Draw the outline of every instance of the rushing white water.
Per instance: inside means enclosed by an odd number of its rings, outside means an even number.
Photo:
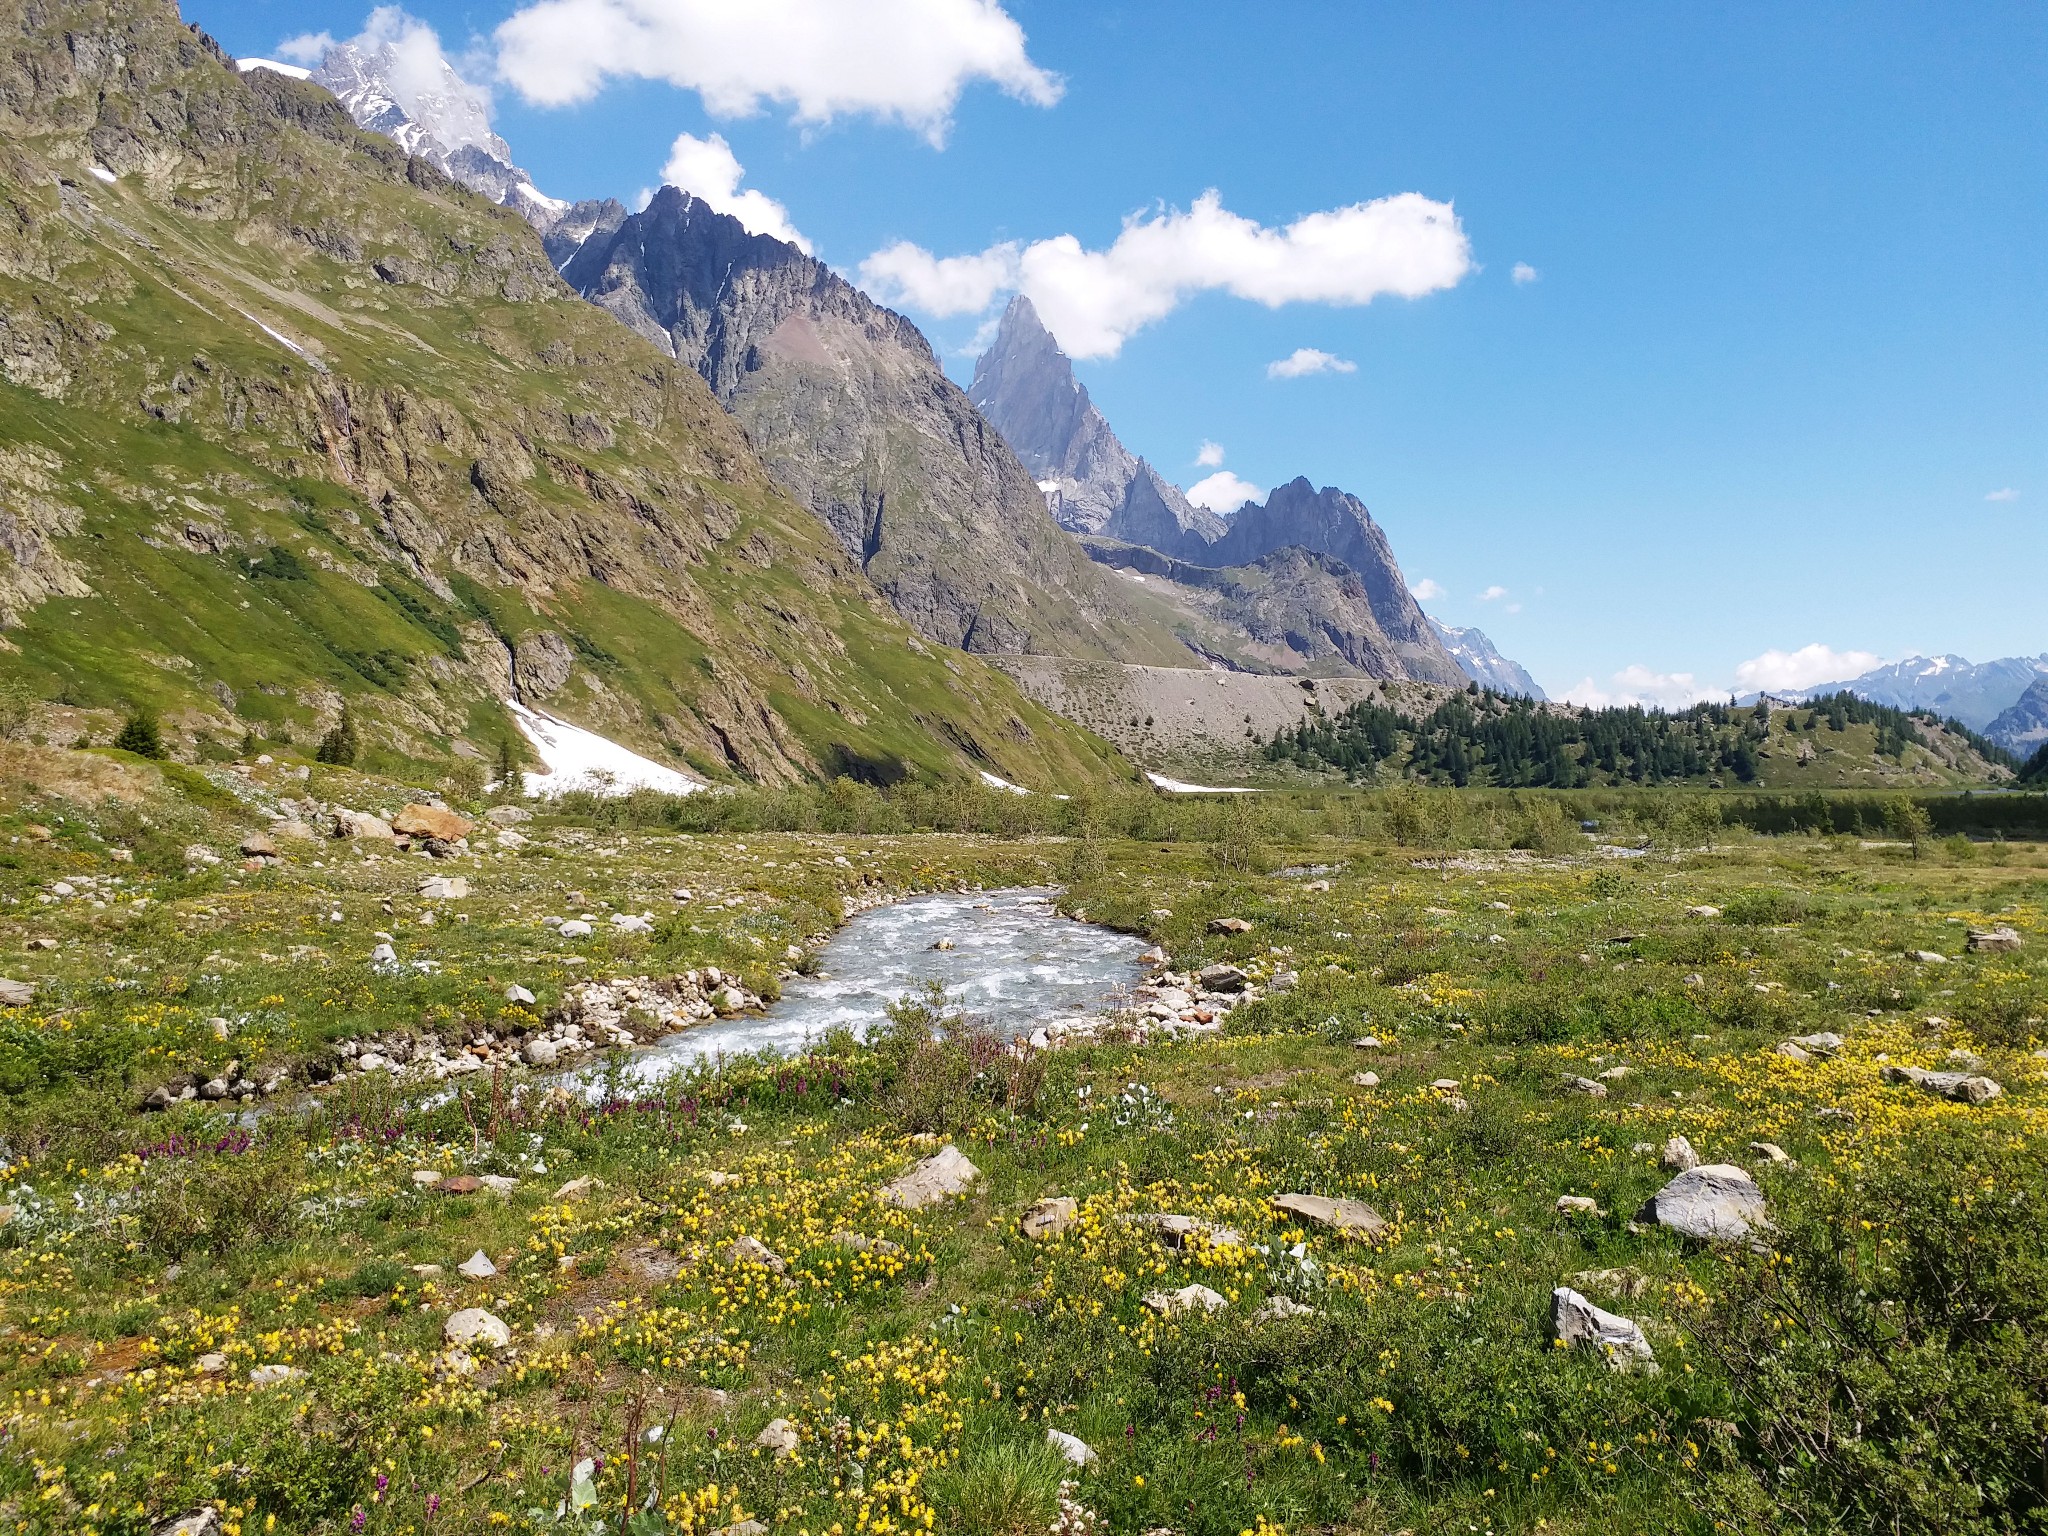
[[[887,1005],[935,980],[945,984],[951,1003],[1009,1035],[1026,1034],[1047,1021],[1101,1011],[1118,988],[1138,981],[1143,940],[1055,915],[1047,890],[1006,890],[986,893],[918,897],[856,915],[820,953],[820,974],[791,980],[766,1016],[726,1020],[684,1030],[634,1059],[631,1075],[650,1082],[694,1060],[771,1049],[788,1053],[842,1025],[863,1037],[884,1019]],[[932,947],[950,939],[951,950]]]

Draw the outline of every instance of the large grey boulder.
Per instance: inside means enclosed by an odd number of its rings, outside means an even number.
[[[1989,930],[1972,930],[1968,932],[1966,944],[1969,951],[1994,953],[2015,952],[2023,948],[2023,939],[2019,932],[2008,925],[2001,925]]]
[[[1908,1084],[1959,1102],[1982,1104],[2003,1094],[2003,1086],[1987,1076],[1959,1071],[1932,1071],[1911,1067],[1889,1065],[1884,1068],[1883,1076],[1885,1081],[1896,1084]]]
[[[980,1175],[975,1165],[950,1142],[885,1187],[881,1193],[882,1204],[914,1212],[967,1191]]]
[[[1611,1368],[1619,1371],[1642,1370],[1654,1374],[1657,1370],[1651,1346],[1637,1322],[1605,1311],[1568,1286],[1554,1288],[1551,1320],[1553,1336],[1567,1347],[1593,1349],[1603,1352]]]
[[[1732,1165],[1712,1164],[1697,1166],[1679,1174],[1646,1205],[1641,1217],[1699,1241],[1741,1241],[1766,1224],[1764,1196],[1746,1171]]]

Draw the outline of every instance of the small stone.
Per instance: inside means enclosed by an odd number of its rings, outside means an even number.
[[[195,1368],[199,1373],[210,1377],[224,1374],[227,1364],[225,1355],[219,1352],[208,1352],[200,1356],[195,1362]]]
[[[1807,1063],[1813,1059],[1812,1054],[1797,1043],[1788,1040],[1775,1047],[1775,1053],[1797,1063]]]
[[[205,1506],[187,1515],[152,1527],[152,1536],[219,1536],[221,1525],[218,1511],[210,1506]]]
[[[1942,953],[1924,950],[1910,951],[1908,957],[1921,964],[1938,965],[1947,963],[1948,957]]]
[[[1274,1197],[1270,1202],[1274,1210],[1316,1226],[1341,1232],[1356,1233],[1369,1237],[1379,1235],[1387,1224],[1377,1211],[1362,1202],[1342,1197],[1330,1197],[1298,1193],[1288,1193]]]
[[[887,1257],[899,1255],[903,1252],[901,1246],[887,1239],[875,1238],[849,1230],[833,1232],[831,1239],[837,1245],[862,1253],[872,1253]]]
[[[1315,1315],[1315,1309],[1283,1295],[1276,1294],[1270,1296],[1252,1315],[1252,1321],[1257,1324]]]
[[[580,938],[589,937],[594,931],[592,924],[580,919],[571,919],[560,923],[556,931],[564,938]]]
[[[1237,917],[1220,917],[1209,920],[1207,931],[1214,934],[1239,935],[1251,931],[1255,925],[1250,921]]]
[[[1789,1043],[1812,1055],[1831,1055],[1840,1051],[1845,1043],[1844,1038],[1837,1033],[1826,1031],[1795,1037]]]
[[[1283,970],[1273,974],[1267,983],[1269,992],[1285,992],[1293,990],[1299,985],[1299,973],[1294,970]]]
[[[1772,1164],[1785,1165],[1793,1161],[1788,1153],[1780,1146],[1774,1142],[1757,1140],[1747,1143],[1747,1150]]]
[[[248,1375],[251,1385],[261,1388],[272,1386],[303,1376],[304,1372],[299,1368],[284,1363],[270,1363],[253,1368]]]
[[[924,1159],[881,1191],[881,1200],[884,1205],[915,1211],[966,1191],[980,1176],[979,1169],[950,1143],[933,1155]]]
[[[0,977],[0,1006],[17,1007],[26,1006],[34,1000],[36,989],[34,984],[8,978]]]
[[[770,1422],[757,1436],[754,1443],[761,1448],[772,1451],[778,1459],[790,1456],[798,1450],[800,1442],[799,1432],[791,1421],[778,1417]]]
[[[1598,1208],[1596,1200],[1591,1197],[1572,1195],[1567,1194],[1557,1197],[1555,1208],[1559,1214],[1597,1214]]]
[[[467,1260],[458,1266],[458,1273],[473,1281],[479,1282],[493,1278],[499,1273],[497,1267],[480,1248]]]
[[[1660,1159],[1661,1166],[1669,1172],[1682,1173],[1700,1166],[1701,1159],[1687,1138],[1682,1135],[1672,1135],[1663,1146]]]
[[[439,1184],[444,1176],[439,1170],[424,1169],[418,1169],[411,1172],[411,1181],[420,1188],[427,1188]]]
[[[1054,1428],[1048,1428],[1046,1432],[1046,1443],[1074,1467],[1084,1467],[1097,1461],[1096,1452],[1076,1435]]]
[[[1364,1050],[1376,1050],[1384,1048],[1382,1042],[1376,1037],[1369,1035],[1356,1038],[1352,1042],[1353,1048]]]
[[[475,1194],[482,1188],[481,1180],[473,1175],[463,1174],[441,1180],[436,1188],[438,1193],[450,1196],[463,1196]]]
[[[1601,1350],[1614,1370],[1656,1369],[1651,1347],[1638,1323],[1600,1309],[1572,1288],[1560,1286],[1553,1291],[1552,1326],[1554,1338],[1566,1346]]]
[[[1242,991],[1248,982],[1247,974],[1238,966],[1225,963],[1217,963],[1203,968],[1196,976],[1196,981],[1201,988],[1209,992],[1230,993]]]
[[[504,995],[507,1001],[517,1005],[528,1006],[535,1004],[537,1000],[534,994],[522,985],[514,984],[507,987]]]
[[[485,814],[485,819],[497,826],[513,826],[523,824],[532,820],[532,812],[521,807],[508,805],[492,807]]]
[[[736,1239],[723,1250],[721,1256],[728,1264],[755,1264],[767,1269],[778,1275],[784,1274],[787,1269],[786,1261],[757,1239],[748,1234]]]
[[[1353,1074],[1350,1080],[1354,1086],[1370,1089],[1378,1087],[1380,1083],[1380,1077],[1373,1071],[1362,1071]]]
[[[759,1520],[750,1518],[745,1520],[714,1529],[708,1536],[769,1536],[769,1527]]]
[[[1594,1098],[1606,1098],[1609,1092],[1604,1084],[1596,1080],[1577,1075],[1567,1075],[1562,1082],[1565,1091]]]
[[[239,845],[239,850],[244,856],[252,858],[277,857],[278,852],[277,845],[270,836],[260,832],[253,832],[244,838]]]
[[[593,1176],[582,1176],[562,1184],[553,1194],[552,1199],[559,1201],[577,1201],[586,1197],[597,1184]]]
[[[455,900],[467,898],[470,894],[470,885],[467,877],[434,875],[423,878],[418,885],[418,893],[422,898],[432,900]]]
[[[1155,946],[1139,956],[1139,963],[1149,967],[1157,967],[1166,965],[1169,957],[1164,950]]]
[[[1686,908],[1686,916],[1702,919],[1713,919],[1721,916],[1721,909],[1715,906],[1702,904]]]
[[[1318,879],[1306,883],[1302,888],[1304,893],[1315,894],[1324,894],[1329,892],[1331,888],[1330,882],[1325,879]]]
[[[1458,1080],[1446,1078],[1440,1078],[1432,1081],[1430,1088],[1441,1093],[1455,1093],[1460,1085]]]
[[[1192,1284],[1174,1291],[1154,1291],[1144,1295],[1144,1305],[1166,1316],[1197,1309],[1206,1312],[1214,1312],[1227,1306],[1225,1298],[1210,1288],[1199,1284]]]
[[[528,1065],[536,1067],[554,1067],[559,1060],[560,1048],[556,1041],[544,1037],[536,1036],[525,1041],[521,1047],[521,1057]]]
[[[444,1338],[447,1343],[464,1347],[502,1348],[510,1343],[511,1331],[504,1321],[483,1308],[466,1308],[451,1315],[444,1323]]]
[[[1035,1241],[1043,1241],[1058,1235],[1074,1225],[1078,1218],[1078,1202],[1070,1197],[1047,1197],[1036,1202],[1024,1212],[1020,1222],[1020,1229],[1025,1237]]]
[[[951,951],[955,948],[955,941],[948,936],[935,941],[929,946],[931,950],[944,952]]]

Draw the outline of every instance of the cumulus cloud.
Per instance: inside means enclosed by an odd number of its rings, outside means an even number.
[[[1265,492],[1243,480],[1228,470],[1219,470],[1187,488],[1186,494],[1189,501],[1219,514],[1233,513],[1249,501],[1255,502],[1264,500]]]
[[[1735,678],[1738,691],[1787,692],[1805,689],[1825,683],[1851,680],[1882,665],[1882,658],[1873,653],[1856,650],[1840,651],[1816,642],[1793,651],[1769,650],[1736,666]]]
[[[1613,674],[1606,685],[1597,684],[1590,675],[1562,692],[1561,697],[1568,702],[1597,708],[1634,706],[1675,710],[1709,699],[1725,697],[1722,691],[1702,686],[1691,673],[1660,673],[1638,663]]]
[[[1202,291],[1221,291],[1274,308],[1296,301],[1360,306],[1386,294],[1414,298],[1455,285],[1471,268],[1470,245],[1451,205],[1410,192],[1304,216],[1285,227],[1267,227],[1224,209],[1219,192],[1208,190],[1188,209],[1162,209],[1129,217],[1110,247],[1090,251],[1071,233],[1032,242],[997,244],[976,255],[940,258],[906,241],[877,252],[860,266],[860,281],[881,299],[939,317],[983,311],[1007,291],[1023,291],[1066,353],[1077,358],[1113,357],[1130,336]]]
[[[1526,262],[1517,262],[1513,267],[1511,273],[1512,281],[1519,286],[1537,282],[1541,276],[1538,270]]]
[[[1201,444],[1194,460],[1198,466],[1212,468],[1219,466],[1224,462],[1225,452],[1223,446],[1211,440],[1204,440]]]
[[[589,100],[613,77],[655,79],[697,92],[714,116],[742,118],[772,103],[787,107],[797,122],[821,124],[843,117],[868,116],[908,125],[941,144],[960,94],[973,82],[987,80],[1017,99],[1043,108],[1060,99],[1062,82],[1030,60],[1022,27],[993,0],[648,0],[536,0],[519,8],[495,30],[500,75],[532,103],[556,107]]]
[[[1287,357],[1267,364],[1266,375],[1271,379],[1291,379],[1325,373],[1347,374],[1356,372],[1357,364],[1320,349],[1303,347],[1297,349]]]
[[[1411,587],[1411,594],[1420,602],[1432,602],[1447,595],[1447,589],[1433,579],[1425,577]]]
[[[306,33],[284,40],[274,50],[280,58],[307,67],[317,66],[327,53],[338,44],[330,32],[322,31],[315,33]]]
[[[784,206],[758,190],[739,190],[744,170],[722,135],[714,133],[704,139],[682,132],[675,140],[661,174],[665,182],[691,193],[718,211],[734,216],[752,233],[772,236],[793,244],[808,254],[812,246],[795,228]]]
[[[2013,502],[2020,498],[2017,490],[2010,487],[2005,487],[1986,494],[1984,499],[1988,502],[1995,503]]]
[[[1494,602],[1506,596],[1508,589],[1496,584],[1488,587],[1478,594],[1478,600],[1482,602]]]

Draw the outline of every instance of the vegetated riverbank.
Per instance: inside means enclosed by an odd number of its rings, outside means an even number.
[[[87,758],[17,785],[2,817],[0,956],[36,998],[0,1012],[9,1220],[0,1230],[0,1314],[12,1418],[0,1455],[0,1510],[21,1528],[138,1532],[209,1508],[222,1530],[638,1529],[1073,1531],[1536,1530],[2023,1529],[2042,1440],[2048,983],[2048,857],[2034,844],[1867,847],[1855,836],[1682,840],[1645,811],[1605,854],[1575,830],[1548,850],[1460,845],[1505,802],[1454,799],[1425,847],[1324,830],[1313,804],[1207,809],[1206,837],[1043,836],[603,830],[554,811],[448,862],[289,841],[276,865],[188,865],[183,850],[248,813],[134,780],[109,801]],[[1143,936],[1183,966],[1298,979],[1232,1012],[1222,1037],[1016,1054],[915,1006],[871,1049],[837,1036],[797,1059],[731,1060],[649,1086],[576,1096],[512,1093],[521,1069],[469,1074],[440,1105],[373,1070],[248,1133],[204,1100],[143,1115],[136,1091],[162,1074],[301,1060],[361,1032],[516,1031],[580,984],[714,967],[767,997],[851,904],[896,892],[1068,882],[1062,906]],[[1639,1214],[1687,1158],[1751,1175],[1770,1224],[1731,1244],[1694,1240]],[[1656,1375],[1555,1342],[1559,1286],[1640,1327]],[[891,1186],[949,1143],[975,1166],[956,1196],[919,1206]],[[1383,1223],[1333,1231],[1289,1193],[1361,1202]],[[1887,1077],[1905,1067],[1998,1084],[1983,1103]],[[310,790],[335,801],[388,789],[323,772]],[[420,876],[455,872],[469,896],[422,899]],[[394,934],[397,969],[369,959],[377,931]],[[587,937],[544,922],[593,913]]]

